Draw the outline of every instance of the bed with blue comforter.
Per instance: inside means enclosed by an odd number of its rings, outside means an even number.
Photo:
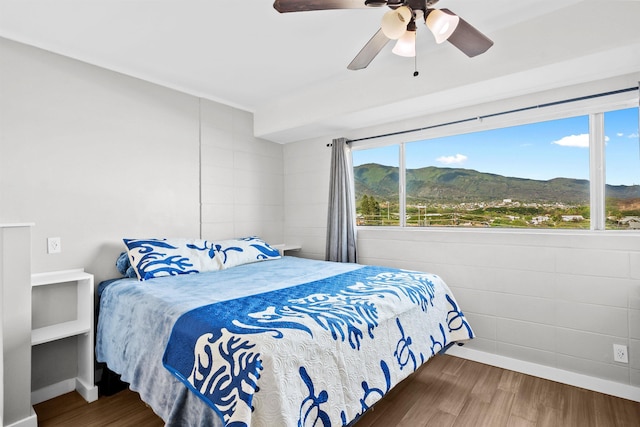
[[[101,292],[96,344],[97,359],[119,374],[169,426],[340,426],[352,423],[391,389],[431,357],[452,343],[472,339],[473,332],[447,285],[437,275],[407,270],[283,257],[278,259],[241,265],[223,270],[147,279],[126,278],[110,282]]]

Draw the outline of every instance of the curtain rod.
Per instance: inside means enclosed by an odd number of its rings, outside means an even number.
[[[553,106],[580,101],[634,91],[639,89],[639,86],[632,87],[596,94],[547,103],[500,112],[453,121],[449,122],[441,123],[425,127],[406,130],[366,137],[346,141],[348,143],[362,141],[417,132],[457,124],[499,116],[514,113],[541,108]],[[327,144],[327,146],[331,146],[331,144]]]

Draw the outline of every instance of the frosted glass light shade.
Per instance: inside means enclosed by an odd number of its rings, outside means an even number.
[[[457,15],[450,14],[437,9],[430,11],[426,18],[425,23],[435,37],[436,43],[440,44],[448,39],[457,27],[460,19]]]
[[[393,53],[400,56],[409,57],[416,57],[415,45],[416,47],[416,31],[406,31],[398,40],[392,50]]]
[[[411,19],[412,13],[410,8],[406,6],[402,6],[396,9],[386,12],[383,16],[381,26],[383,32],[387,38],[394,40],[399,39],[406,31],[407,26]]]

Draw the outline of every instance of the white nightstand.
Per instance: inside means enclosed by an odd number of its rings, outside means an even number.
[[[284,256],[286,251],[297,251],[301,250],[301,245],[288,244],[284,243],[286,244],[279,244],[271,245],[271,246],[279,251],[281,256]]]
[[[94,276],[79,269],[44,273],[32,274],[31,279],[32,288],[42,286],[71,282],[77,282],[77,319],[50,325],[32,330],[31,339],[32,346],[74,336],[78,336],[78,368],[74,386],[69,391],[63,383],[50,389],[32,392],[32,398],[35,402],[47,400],[75,389],[90,403],[98,399],[98,389],[95,385],[94,376]]]

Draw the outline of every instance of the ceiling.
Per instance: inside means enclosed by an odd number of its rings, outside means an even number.
[[[273,0],[220,1],[182,0],[127,1],[121,0],[0,0],[0,36],[178,90],[253,112],[255,136],[282,143],[329,135],[346,135],[349,130],[573,84],[640,71],[640,1],[545,0],[441,0],[435,7],[451,9],[491,38],[495,44],[487,53],[470,59],[448,43],[437,45],[425,26],[418,25],[417,61],[391,54],[391,42],[365,70],[350,71],[345,68],[378,28],[385,8],[321,11],[280,14],[272,8]],[[421,74],[413,76],[415,66]]]

